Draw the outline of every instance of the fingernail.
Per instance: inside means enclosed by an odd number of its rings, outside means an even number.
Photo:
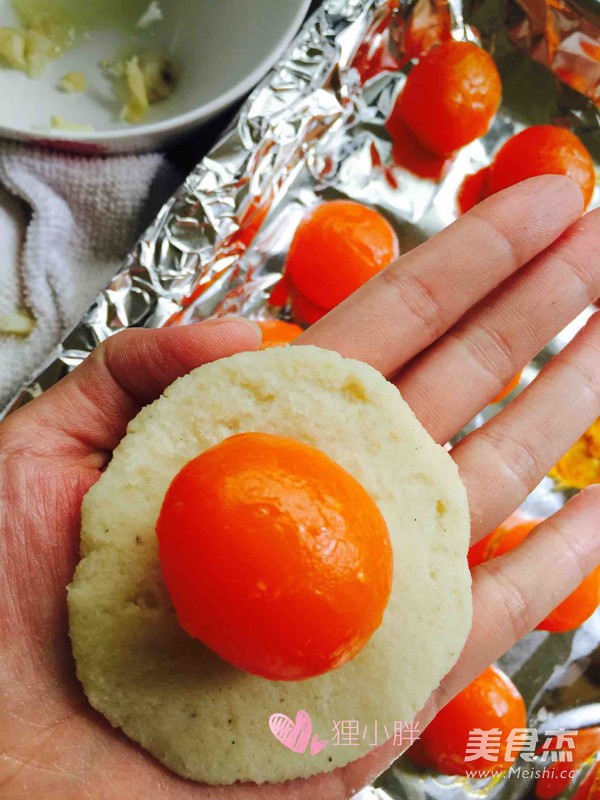
[[[248,329],[252,330],[256,339],[257,348],[262,342],[263,335],[261,329],[255,321],[240,317],[222,317],[207,320],[201,323],[206,326],[217,327],[228,326],[232,328],[236,328],[240,333],[247,332]]]

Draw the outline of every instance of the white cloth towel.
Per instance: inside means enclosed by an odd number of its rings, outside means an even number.
[[[157,209],[157,202],[164,200],[176,185],[178,176],[161,154],[89,158],[69,155],[2,141],[0,145],[0,316],[24,309],[35,319],[35,328],[26,336],[0,334],[0,409],[43,362],[52,350],[78,321],[99,292],[105,287],[117,270],[120,262]]]

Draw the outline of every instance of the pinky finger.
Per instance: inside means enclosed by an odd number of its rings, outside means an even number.
[[[545,521],[513,551],[480,565],[473,570],[473,625],[467,642],[456,665],[446,677],[435,694],[435,707],[440,708],[520,639],[532,630],[566,598],[600,562],[600,486],[592,486],[576,495],[561,510]]]

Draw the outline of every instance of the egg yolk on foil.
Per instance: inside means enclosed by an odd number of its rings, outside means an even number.
[[[568,789],[570,782],[569,771],[578,769],[591,757],[600,750],[600,726],[581,729],[576,731],[576,736],[572,737],[573,747],[559,744],[559,737],[553,737],[543,744],[544,750],[538,749],[538,755],[546,751],[560,756],[560,760],[545,765],[544,771],[537,780],[534,792],[536,800],[551,800],[562,797],[564,792]],[[598,783],[598,795],[590,794],[576,794],[576,798],[594,800],[600,797],[600,782]],[[565,770],[566,759],[569,759],[569,769]],[[590,779],[589,784],[593,783]]]
[[[595,186],[596,178],[593,160],[585,147],[578,137],[568,129],[550,125],[539,125],[529,127],[509,138],[498,151],[491,165],[465,178],[459,190],[457,199],[460,212],[464,213],[485,198],[528,178],[546,174],[555,174],[567,176],[580,186],[586,206],[590,203]]]
[[[500,103],[502,88],[499,73],[490,55],[474,43],[451,40],[435,47],[422,57],[410,73],[396,104],[396,113],[401,117],[417,140],[428,150],[438,156],[447,156],[486,133]]]
[[[311,324],[333,308],[393,261],[399,254],[398,239],[390,223],[378,212],[354,201],[336,200],[323,203],[308,212],[297,227],[286,261],[285,273],[295,317],[300,323]]]
[[[549,474],[556,482],[560,489],[582,489],[590,485],[600,483],[600,417],[590,428],[563,456],[551,470]]]
[[[407,753],[419,765],[429,767],[447,775],[465,775],[474,770],[485,776],[504,772],[516,759],[520,749],[517,745],[511,753],[507,748],[508,741],[514,729],[523,729],[526,725],[526,710],[524,700],[516,687],[507,675],[494,666],[488,668],[447,704],[434,718]],[[493,730],[499,732],[494,741],[501,741],[498,760],[492,762],[483,756],[465,760],[469,753],[469,740],[474,729]]]
[[[491,401],[491,403],[498,403],[505,399],[516,389],[520,382],[522,375],[522,371],[519,371],[509,382]]]
[[[392,587],[393,560],[387,525],[375,502],[357,480],[317,448],[280,436],[255,432],[233,435],[189,462],[176,476],[167,491],[157,525],[160,561],[164,578],[181,626],[228,662],[245,671],[274,680],[298,680],[321,674],[350,661],[364,646],[381,622]]]
[[[554,609],[537,627],[538,630],[561,633],[575,629],[585,622],[596,610],[600,602],[600,567],[596,567],[580,584],[577,588]],[[540,519],[530,519],[516,524],[505,523],[470,548],[468,555],[468,562],[471,569],[480,564],[509,552],[519,545],[544,520]]]
[[[487,194],[491,195],[530,177],[546,174],[556,174],[568,176],[580,186],[586,207],[590,202],[595,184],[595,173],[594,164],[589,153],[578,137],[568,129],[550,125],[538,125],[527,128],[508,139],[497,153],[491,166],[487,184]]]
[[[300,335],[304,330],[297,325],[277,319],[271,320],[263,320],[257,322],[262,332],[263,336],[262,343],[260,349],[262,350],[277,346],[281,346],[288,344]]]
[[[599,800],[600,796],[600,761],[596,761],[587,776],[578,788],[576,793],[573,797],[573,800]]]

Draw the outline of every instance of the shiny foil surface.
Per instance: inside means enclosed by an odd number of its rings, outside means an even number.
[[[96,345],[114,333],[132,326],[155,327],[188,323],[217,315],[240,314],[256,318],[289,317],[288,309],[269,305],[269,294],[281,276],[286,251],[303,212],[322,199],[347,197],[377,208],[395,225],[403,253],[430,237],[458,217],[457,192],[464,178],[490,163],[492,154],[509,136],[531,123],[567,124],[577,132],[597,162],[600,157],[600,121],[596,104],[600,95],[600,40],[595,15],[600,6],[593,0],[584,8],[558,0],[393,0],[327,0],[306,23],[286,55],[248,99],[234,123],[163,208],[113,280],[36,377],[20,391],[8,410],[16,409],[51,386],[83,360]],[[478,42],[493,54],[503,81],[503,104],[488,134],[459,151],[441,170],[438,180],[418,177],[396,162],[392,141],[385,125],[417,52],[449,36]],[[575,633],[560,634],[532,633],[508,653],[501,662],[522,691],[529,708],[529,723],[540,731],[600,724],[600,617],[598,613]],[[523,779],[478,781],[429,775],[402,758],[360,796],[361,800],[398,800],[402,798],[518,798],[532,796],[532,785]],[[567,496],[547,477],[524,504],[523,513],[543,517],[560,508]],[[543,350],[524,372],[519,391],[533,379],[543,364],[564,346],[592,312],[586,312]],[[497,405],[486,408],[465,431],[473,429],[499,410]],[[591,207],[600,206],[600,190],[596,187]]]

